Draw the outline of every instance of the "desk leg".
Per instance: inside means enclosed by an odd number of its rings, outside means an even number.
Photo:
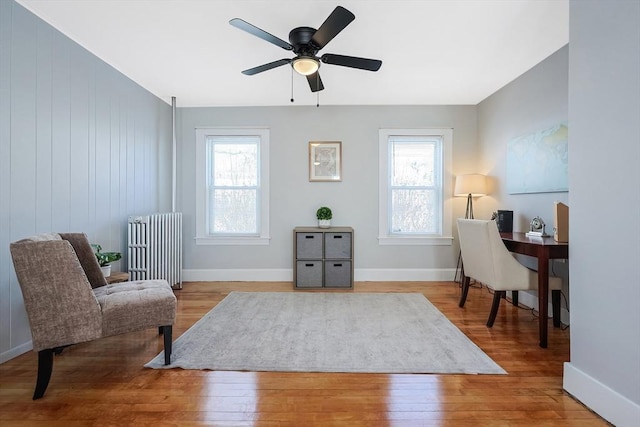
[[[548,314],[548,278],[549,270],[548,272],[549,259],[548,254],[543,247],[538,250],[538,294],[539,316],[539,331],[540,347],[547,348],[547,336]]]

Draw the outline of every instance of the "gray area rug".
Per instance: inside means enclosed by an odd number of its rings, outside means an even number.
[[[432,373],[505,374],[506,372],[473,343],[420,293],[380,293],[232,292],[222,301],[174,342],[171,365],[165,366],[163,352],[144,366],[152,368],[169,368],[256,371],[397,373]]]

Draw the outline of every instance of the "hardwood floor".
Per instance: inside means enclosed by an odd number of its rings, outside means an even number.
[[[457,307],[460,289],[454,282],[356,282],[354,292],[421,292],[476,344],[507,371],[509,375],[417,375],[246,372],[147,369],[142,366],[163,349],[156,330],[137,332],[72,346],[55,358],[52,379],[43,399],[31,401],[35,382],[37,358],[32,351],[0,365],[0,426],[14,426],[202,425],[381,426],[604,426],[608,424],[562,390],[563,363],[569,360],[569,329],[549,328],[549,349],[538,347],[537,320],[531,312],[503,302],[493,329],[485,326],[493,296],[484,288],[471,288],[464,310]],[[174,334],[175,339],[232,291],[292,291],[292,283],[191,282],[178,292],[178,311]]]

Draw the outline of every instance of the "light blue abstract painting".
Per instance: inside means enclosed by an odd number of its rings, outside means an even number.
[[[508,142],[507,157],[507,189],[510,194],[560,192],[568,192],[568,127],[564,124],[560,124],[551,128],[528,135],[515,138]]]

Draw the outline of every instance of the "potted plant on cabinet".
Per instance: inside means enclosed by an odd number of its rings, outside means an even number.
[[[318,209],[316,213],[319,228],[329,228],[331,225],[332,213],[331,209],[325,206],[323,206]]]
[[[111,263],[117,261],[121,259],[121,253],[117,252],[102,252],[102,247],[98,244],[91,244],[103,274],[105,278],[111,276]]]

